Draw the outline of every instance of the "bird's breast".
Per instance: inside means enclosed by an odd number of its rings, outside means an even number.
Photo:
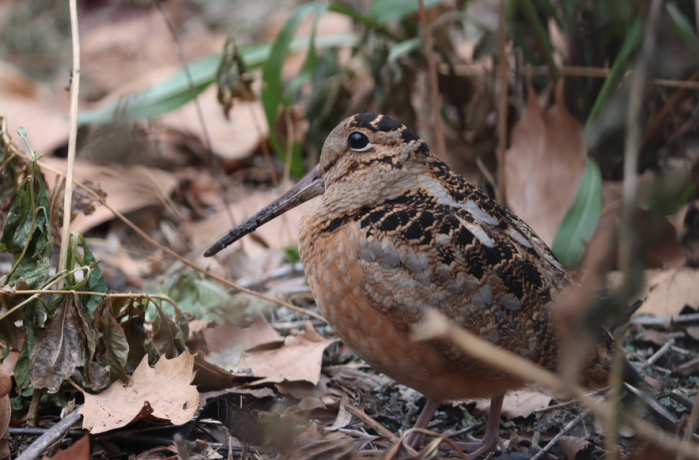
[[[398,328],[390,315],[377,309],[367,295],[365,274],[359,262],[361,255],[357,225],[348,218],[336,227],[328,222],[314,217],[312,212],[301,220],[299,236],[299,251],[310,286],[320,310],[333,329],[354,352],[376,370],[434,400],[456,400],[471,397],[487,397],[520,386],[520,382],[505,378],[489,378],[473,374],[449,361],[436,349],[423,342],[417,342],[411,339],[409,330]]]

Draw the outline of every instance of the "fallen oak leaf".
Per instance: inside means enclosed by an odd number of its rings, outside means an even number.
[[[115,382],[110,388],[95,396],[84,392],[85,403],[80,412],[83,417],[83,428],[94,434],[120,428],[143,418],[165,420],[177,425],[184,424],[192,418],[199,406],[199,394],[195,386],[190,384],[193,377],[194,358],[186,351],[179,356],[169,360],[162,356],[153,369],[149,366],[147,354],[133,374],[129,383],[125,385],[120,381]]]

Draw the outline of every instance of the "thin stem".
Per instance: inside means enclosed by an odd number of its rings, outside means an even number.
[[[643,102],[643,95],[647,82],[648,66],[652,57],[655,53],[655,34],[663,0],[652,0],[640,58],[630,87],[624,160],[623,205],[622,207],[619,255],[620,268],[627,279],[630,275],[632,262],[634,241],[633,234],[633,216],[637,191],[637,179],[638,161],[641,138],[641,128],[640,113]]]
[[[440,105],[439,90],[436,65],[431,37],[429,24],[424,4],[424,0],[419,0],[419,14],[422,32],[424,37],[425,51],[428,62],[429,76],[432,104],[432,114],[435,127],[435,133],[437,146],[436,151],[437,155],[442,159],[446,159],[446,146],[441,122]]]
[[[246,288],[207,271],[168,248],[162,245],[150,237],[141,229],[114,208],[107,204],[106,200],[100,196],[88,187],[74,180],[74,184],[83,189],[97,201],[111,212],[148,243],[205,276],[229,287],[252,296],[260,298],[321,321],[326,324],[328,323],[323,317],[312,312],[280,300]],[[46,170],[59,175],[64,175],[61,172],[37,160],[37,165]],[[23,155],[19,155],[25,158],[27,158]]]
[[[185,75],[191,93],[195,108],[206,146],[207,151],[210,157],[213,174],[219,183],[226,212],[230,222],[231,227],[236,227],[236,222],[232,213],[230,204],[228,198],[227,188],[223,176],[219,158],[213,152],[212,144],[210,134],[198,98],[198,93],[189,69],[184,58],[174,27],[165,12],[159,0],[152,0],[165,22],[175,47],[178,59]]]
[[[498,201],[506,206],[505,156],[507,147],[507,107],[508,85],[508,73],[506,51],[506,33],[505,10],[505,0],[500,0],[499,7],[499,56],[500,64],[498,70],[499,89],[498,112],[498,140],[499,142],[497,151],[498,167],[497,196]]]
[[[617,431],[619,419],[618,414],[618,409],[620,401],[620,397],[624,356],[619,344],[622,338],[620,334],[616,334],[614,342],[612,364],[609,380],[609,384],[610,390],[608,396],[608,400],[610,409],[607,413],[605,429],[605,445],[607,453],[608,460],[615,460],[618,458],[617,445]]]
[[[64,186],[64,202],[63,207],[64,211],[61,235],[61,240],[60,253],[57,271],[62,271],[66,268],[70,237],[71,209],[72,201],[74,168],[76,153],[77,131],[78,126],[77,121],[81,70],[80,67],[80,46],[77,7],[77,0],[69,0],[71,26],[73,61],[73,65],[71,81],[70,126],[68,149],[66,178]]]

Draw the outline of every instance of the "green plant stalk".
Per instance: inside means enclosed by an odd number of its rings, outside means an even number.
[[[643,26],[641,21],[637,19],[632,25],[629,31],[620,51],[613,64],[609,74],[604,83],[597,97],[588,117],[585,128],[585,134],[588,134],[589,128],[599,115],[606,102],[611,91],[618,81],[625,69],[625,65],[630,55],[640,44],[643,37]]]
[[[29,245],[33,235],[33,232],[38,211],[36,208],[34,196],[34,169],[35,165],[33,162],[31,168],[31,173],[24,182],[21,186],[24,186],[26,182],[31,182],[30,187],[30,196],[32,208],[32,219],[29,232],[28,237],[23,250],[13,267],[11,269],[6,278],[6,281],[9,283],[12,275],[16,270],[22,260],[26,254]]]
[[[543,27],[536,13],[536,11],[530,0],[521,0],[520,4],[522,5],[524,13],[542,44],[545,50],[546,58],[547,63],[556,81],[561,77],[560,71],[553,57],[553,47],[546,32]]]
[[[35,294],[29,298],[14,307],[0,316],[0,321],[7,317],[34,299],[41,294],[55,294],[67,292],[72,292],[74,291],[51,290],[45,289],[64,279],[73,273],[84,270],[88,270],[88,274],[85,279],[88,279],[92,269],[88,266],[83,266],[70,271],[63,271],[60,276],[56,275],[46,284],[44,285],[44,289],[40,290],[19,290],[14,292],[14,295],[29,294]],[[42,301],[42,306],[46,307],[44,303]],[[49,313],[47,310],[47,316]]]

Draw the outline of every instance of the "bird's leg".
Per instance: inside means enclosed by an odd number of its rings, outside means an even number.
[[[467,451],[473,451],[469,454],[469,458],[476,458],[494,450],[498,444],[504,449],[504,445],[499,436],[499,428],[500,418],[504,396],[504,394],[491,397],[491,402],[488,422],[485,435],[481,442],[455,443],[460,449]]]
[[[441,404],[442,403],[428,399],[416,423],[413,428],[425,428],[430,421]],[[405,441],[408,446],[414,447],[413,443],[416,443],[420,436],[420,433],[412,432],[406,437]]]

